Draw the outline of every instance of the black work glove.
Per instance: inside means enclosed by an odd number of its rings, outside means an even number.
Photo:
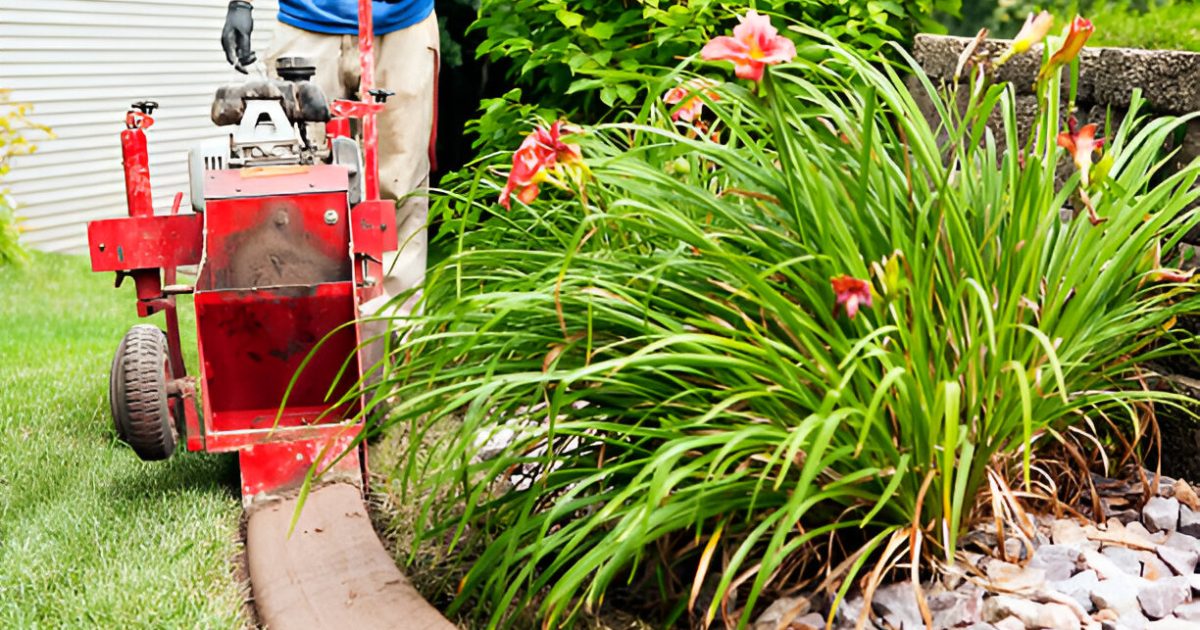
[[[233,0],[229,4],[225,23],[221,38],[221,42],[228,61],[235,69],[244,74],[248,73],[246,68],[256,62],[256,57],[251,47],[251,36],[253,29],[252,4],[243,0]]]

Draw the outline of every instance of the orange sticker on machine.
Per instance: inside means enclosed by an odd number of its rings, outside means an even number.
[[[311,166],[307,165],[282,165],[278,166],[263,166],[240,169],[239,172],[243,179],[286,175],[305,174],[311,170]]]

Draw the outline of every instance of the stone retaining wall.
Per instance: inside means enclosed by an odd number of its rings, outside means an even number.
[[[1200,111],[1200,53],[1112,48],[1085,48],[1080,55],[1080,69],[1076,100],[1077,116],[1082,123],[1095,122],[1102,128],[1110,112],[1115,126],[1121,124],[1135,89],[1140,89],[1145,100],[1140,113],[1158,115],[1180,115]],[[1009,82],[1016,88],[1019,130],[1023,133],[1031,126],[1037,107],[1034,83],[1042,57],[1042,46],[1036,46],[1027,53],[1015,57],[997,70],[997,80]],[[960,55],[973,38],[919,35],[914,42],[913,55],[936,86],[951,81]],[[1181,141],[1177,162],[1185,163],[1200,155],[1200,119],[1190,123],[1185,137]],[[1002,51],[1010,43],[1006,40],[989,40],[983,44],[983,50]],[[933,113],[932,105],[919,89],[914,92],[929,114]],[[1200,233],[1193,241],[1200,245]]]

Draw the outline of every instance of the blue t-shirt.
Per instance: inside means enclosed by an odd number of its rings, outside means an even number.
[[[279,20],[284,23],[310,32],[357,35],[358,31],[358,0],[279,0]],[[376,35],[382,35],[414,25],[428,17],[434,8],[434,0],[401,0],[395,3],[387,3],[375,0],[373,4],[373,18]]]

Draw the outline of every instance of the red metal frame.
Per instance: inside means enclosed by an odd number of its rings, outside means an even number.
[[[361,84],[358,101],[334,101],[327,131],[329,137],[350,136],[352,118],[362,119],[364,200],[350,208],[348,169],[334,165],[269,167],[210,171],[204,175],[204,212],[178,215],[183,193],[177,194],[169,214],[154,215],[146,133],[155,121],[146,113],[129,110],[121,137],[129,218],[94,221],[88,227],[93,271],[108,271],[135,280],[140,317],[164,311],[174,380],[167,389],[184,399],[184,441],[189,451],[238,451],[244,501],[298,484],[312,468],[365,476],[365,451],[351,448],[362,432],[362,400],[351,395],[366,366],[359,350],[364,336],[358,318],[360,304],[382,294],[383,252],[398,249],[394,202],[379,199],[377,115],[385,107],[370,94],[374,84],[374,40],[370,0],[359,0]],[[194,293],[200,362],[199,377],[188,377],[183,360],[175,294]],[[201,272],[193,288],[176,285],[176,267],[199,264]],[[203,417],[197,411],[197,398],[202,400]]]

